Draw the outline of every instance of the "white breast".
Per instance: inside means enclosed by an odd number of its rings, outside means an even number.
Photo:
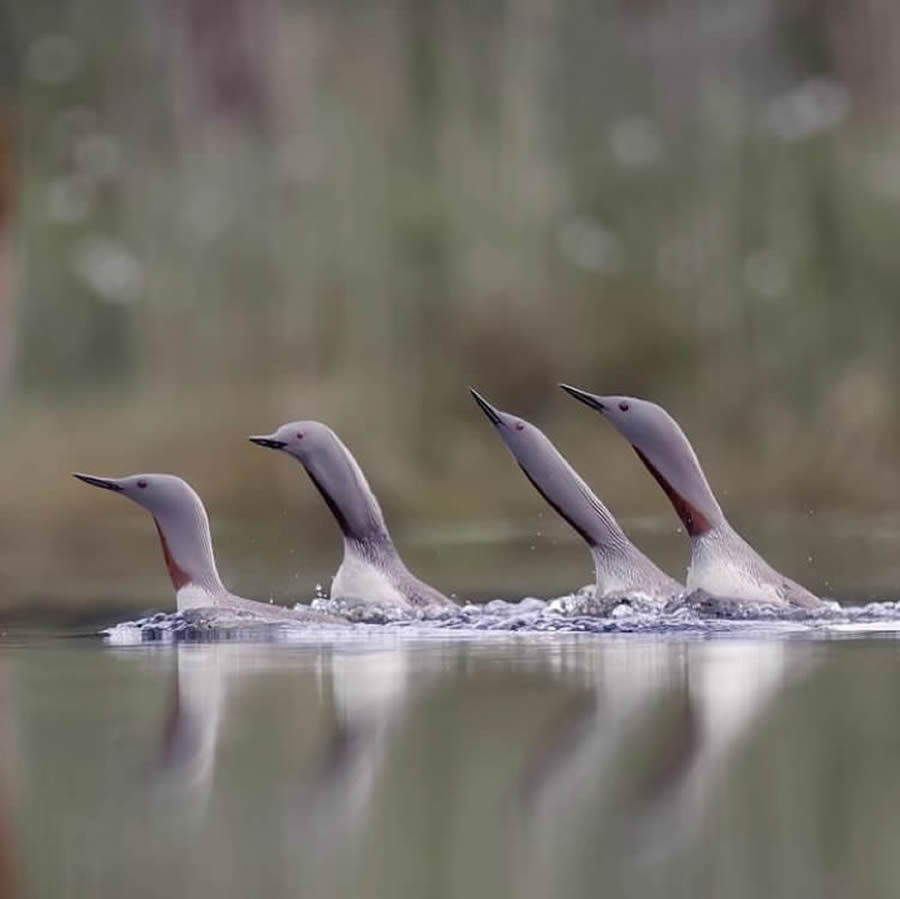
[[[747,602],[762,602],[778,604],[783,602],[775,584],[755,578],[750,571],[738,561],[727,556],[715,559],[703,554],[695,555],[691,560],[691,566],[688,570],[687,583],[688,590],[704,590],[711,595],[743,600]]]
[[[176,591],[176,607],[179,612],[194,608],[208,608],[215,605],[215,598],[206,590],[193,584],[188,584]]]
[[[333,580],[330,594],[332,599],[354,599],[394,605],[409,605],[408,600],[396,587],[386,573],[356,552],[350,547],[346,547],[342,563]]]

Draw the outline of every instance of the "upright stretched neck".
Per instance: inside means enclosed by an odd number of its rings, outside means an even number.
[[[310,478],[333,514],[342,532],[346,544],[362,544],[371,547],[375,546],[393,551],[393,545],[379,504],[363,472],[353,456],[337,435],[332,433],[328,443],[300,460],[304,466]]]
[[[685,437],[685,453],[661,468],[649,456],[635,445],[635,452],[667,496],[690,537],[699,537],[728,524],[692,448]]]
[[[585,482],[545,435],[536,428],[529,452],[514,453],[524,474],[549,505],[584,539],[595,553],[604,556],[620,552],[629,545],[628,539],[613,516]]]
[[[207,514],[200,500],[194,496],[185,495],[183,501],[152,512],[159,535],[168,572],[177,593],[193,588],[215,597],[227,594],[216,567]]]

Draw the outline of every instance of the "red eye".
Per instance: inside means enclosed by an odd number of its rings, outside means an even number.
[[[141,489],[145,489],[148,485],[147,481],[142,479],[137,482],[137,486]]]
[[[515,430],[520,431],[524,430],[524,424],[521,422],[516,422],[515,426]]]
[[[298,432],[296,435],[296,437],[298,440],[302,440],[304,438],[304,434],[302,432]]]
[[[630,408],[630,407],[629,403],[625,402],[620,402],[619,405],[619,409],[623,412],[627,412]]]

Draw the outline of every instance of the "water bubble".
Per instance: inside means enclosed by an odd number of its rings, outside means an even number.
[[[69,36],[60,34],[48,34],[40,37],[32,42],[27,51],[26,69],[31,78],[40,83],[50,85],[61,84],[71,79],[80,67],[82,59],[81,49],[75,40]]]

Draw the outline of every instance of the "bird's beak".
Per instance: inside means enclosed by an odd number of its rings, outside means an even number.
[[[607,406],[603,401],[604,398],[565,384],[558,385],[566,392],[576,399],[584,403],[599,412],[603,413],[607,410]]]
[[[90,485],[117,492],[122,492],[124,488],[115,479],[102,478],[80,473],[73,473],[74,477]]]
[[[502,426],[504,423],[498,411],[475,390],[470,388],[471,393],[476,402],[494,426]]]
[[[250,436],[248,439],[253,443],[259,446],[267,448],[279,450],[284,448],[287,444],[286,442],[270,436]]]

